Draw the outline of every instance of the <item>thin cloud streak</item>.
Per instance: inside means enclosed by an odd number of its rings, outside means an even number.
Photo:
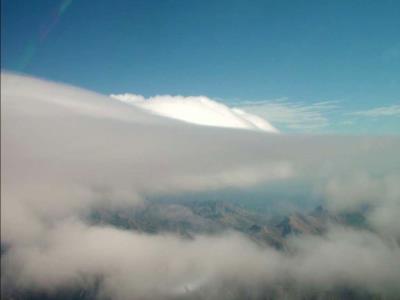
[[[315,131],[322,128],[328,127],[331,124],[328,115],[336,110],[338,106],[336,101],[323,101],[310,104],[298,103],[294,103],[289,101],[285,98],[275,100],[259,102],[244,102],[240,107],[247,111],[263,117],[269,120],[278,127],[286,128],[297,131]]]
[[[356,116],[371,117],[400,117],[400,105],[388,105],[390,106],[385,106],[377,107],[370,109],[357,111],[348,113],[350,115]]]

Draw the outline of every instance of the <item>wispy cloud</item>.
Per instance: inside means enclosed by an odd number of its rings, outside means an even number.
[[[357,116],[374,117],[382,117],[393,116],[400,117],[400,105],[388,105],[390,106],[385,106],[377,107],[370,109],[357,111],[349,113],[351,115]]]
[[[269,120],[278,127],[294,130],[309,131],[314,131],[326,127],[330,124],[329,114],[336,110],[337,106],[337,101],[322,101],[309,104],[289,102],[287,98],[283,98],[275,100],[259,102],[246,102],[240,107],[249,112],[256,114]]]
[[[382,53],[382,57],[384,61],[388,62],[399,59],[400,57],[400,43],[397,43],[385,49]]]

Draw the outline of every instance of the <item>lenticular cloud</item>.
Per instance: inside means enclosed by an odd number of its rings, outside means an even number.
[[[183,121],[200,125],[258,130],[276,133],[279,131],[266,120],[258,116],[246,112],[237,108],[231,108],[221,103],[219,103],[204,96],[191,96],[187,97],[181,96],[162,95],[153,97],[147,99],[140,95],[130,94],[112,94],[111,97],[119,100],[142,108],[156,114],[167,117]]]

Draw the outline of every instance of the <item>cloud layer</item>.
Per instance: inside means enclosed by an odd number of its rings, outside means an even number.
[[[241,130],[191,125],[150,114],[140,108],[80,89],[16,75],[2,73],[2,152],[1,227],[2,245],[6,251],[2,258],[2,286],[9,288],[51,291],[62,288],[99,286],[99,295],[116,299],[152,299],[174,297],[182,293],[206,293],[202,296],[215,299],[231,298],[224,287],[245,288],[255,293],[292,283],[299,293],[343,286],[394,296],[399,293],[400,248],[398,244],[400,223],[396,213],[400,200],[397,186],[400,170],[400,140],[394,137],[370,138],[272,135],[261,131]],[[151,195],[161,196],[200,191],[222,192],[226,188],[246,189],[288,179],[307,182],[309,189],[334,209],[349,210],[366,204],[372,207],[368,220],[372,228],[371,232],[333,227],[323,236],[303,236],[290,241],[291,253],[284,253],[257,245],[236,232],[213,236],[196,236],[193,241],[170,235],[148,235],[125,231],[118,228],[87,224],[86,215],[93,209],[120,209],[138,206]]]

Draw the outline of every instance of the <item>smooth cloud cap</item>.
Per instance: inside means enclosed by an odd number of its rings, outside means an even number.
[[[132,105],[142,108],[156,114],[167,117],[183,121],[200,125],[235,128],[258,130],[274,133],[280,132],[263,118],[246,112],[237,108],[230,108],[223,104],[210,99],[204,96],[191,96],[187,97],[181,96],[161,95],[145,99],[142,95],[128,94],[112,94],[111,97]]]

